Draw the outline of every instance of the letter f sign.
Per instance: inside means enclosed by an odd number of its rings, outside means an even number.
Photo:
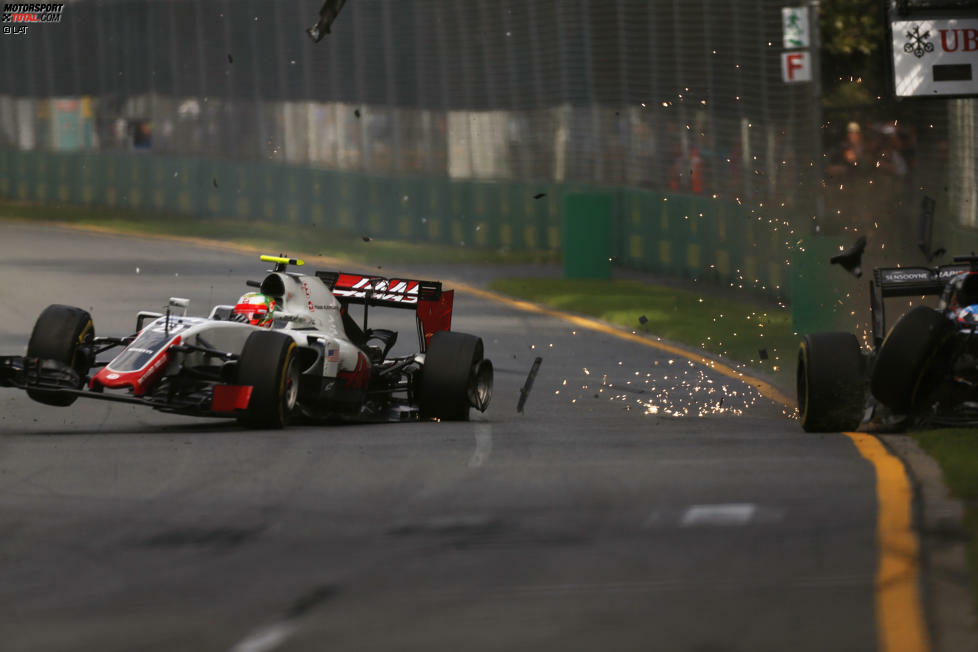
[[[811,61],[810,54],[806,51],[783,52],[781,56],[783,82],[788,83],[812,81]]]

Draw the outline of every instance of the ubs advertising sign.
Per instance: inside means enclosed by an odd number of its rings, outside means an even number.
[[[897,97],[912,97],[954,95],[978,95],[978,19],[929,19],[925,20],[892,20],[892,44],[894,64],[895,88]]]

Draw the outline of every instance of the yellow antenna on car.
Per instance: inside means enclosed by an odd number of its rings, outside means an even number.
[[[279,256],[261,255],[259,259],[263,262],[275,263],[274,272],[285,272],[288,265],[299,266],[304,266],[304,260]]]
[[[263,262],[269,262],[273,263],[297,266],[302,266],[305,264],[303,260],[299,259],[267,255],[261,255],[259,259]]]

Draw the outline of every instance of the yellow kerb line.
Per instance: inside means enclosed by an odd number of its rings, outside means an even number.
[[[877,536],[880,552],[876,576],[875,601],[880,651],[885,652],[928,652],[929,646],[925,621],[920,601],[919,544],[912,527],[912,490],[902,462],[888,451],[876,437],[864,433],[846,432],[864,458],[872,463],[876,471],[876,490],[878,502]]]

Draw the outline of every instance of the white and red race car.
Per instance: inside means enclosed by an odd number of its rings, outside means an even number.
[[[303,266],[302,260],[262,255],[261,260],[276,265],[261,282],[247,283],[276,302],[268,328],[236,319],[235,306],[216,305],[207,317],[187,317],[188,301],[171,297],[165,313],[139,312],[135,334],[125,337],[96,337],[91,315],[80,308],[53,304],[43,311],[35,324],[25,356],[0,356],[0,386],[24,388],[32,399],[48,405],[69,406],[80,396],[145,405],[161,411],[195,416],[230,417],[254,427],[283,427],[290,419],[396,421],[423,419],[466,420],[471,407],[485,412],[492,394],[493,370],[479,337],[451,331],[453,293],[438,282],[320,271],[310,276],[289,271],[289,266]],[[399,334],[393,330],[367,328],[368,310],[377,306],[415,310],[419,343],[418,352],[398,357],[389,356]],[[362,327],[348,314],[350,304],[364,305]],[[123,350],[107,362],[98,362],[99,355],[122,346]]]

